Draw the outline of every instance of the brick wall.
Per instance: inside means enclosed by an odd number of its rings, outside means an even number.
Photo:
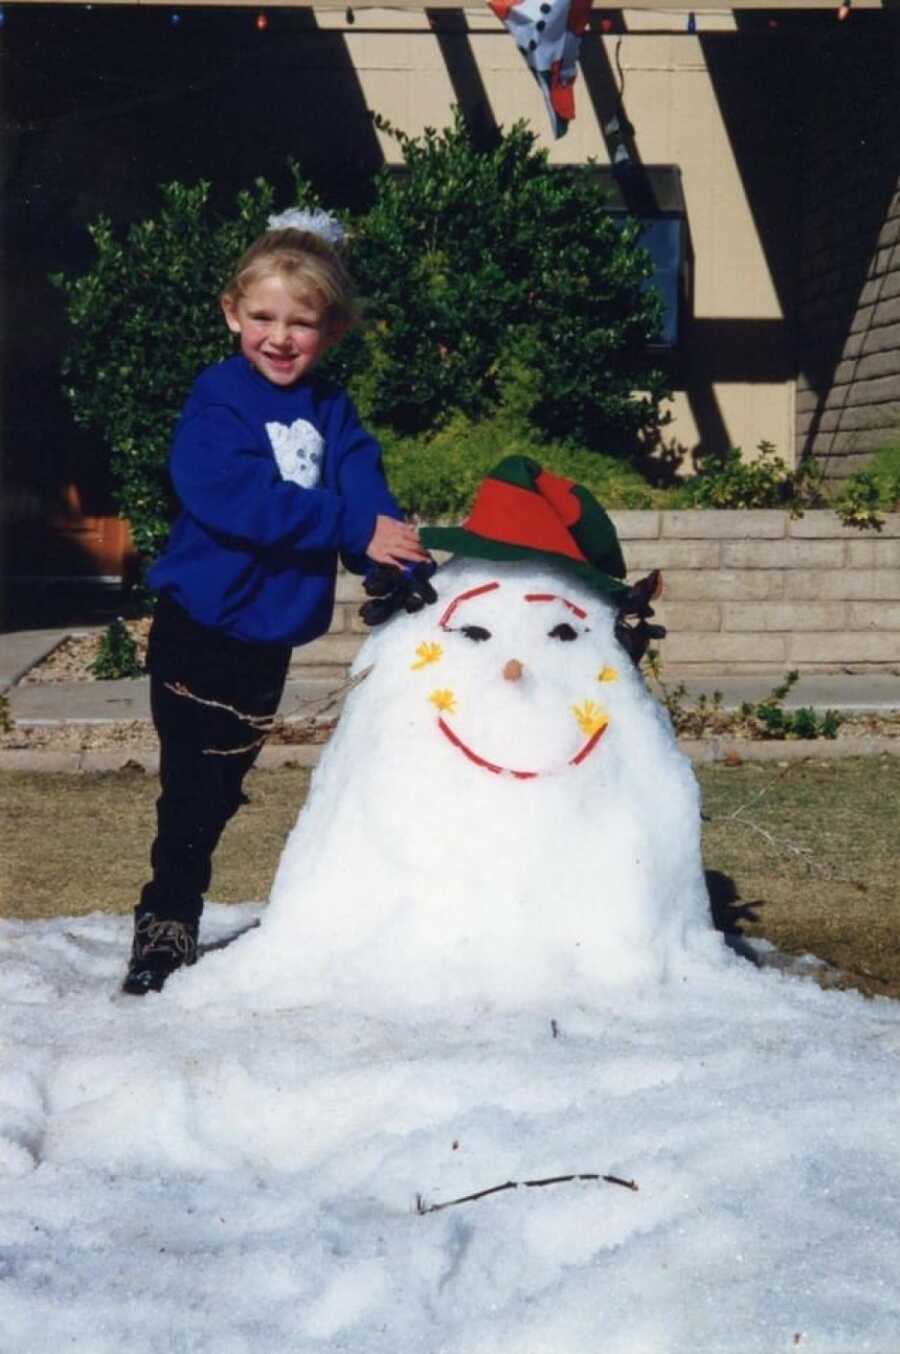
[[[670,631],[661,648],[667,674],[721,674],[847,671],[900,672],[900,514],[889,515],[880,534],[844,527],[834,513],[816,510],[795,521],[782,511],[616,512],[612,513],[633,578],[659,567],[664,573],[665,591],[656,613]],[[339,578],[338,603],[331,632],[321,640],[296,651],[292,674],[342,679],[367,630],[356,613],[363,596],[358,578],[344,574]]]
[[[880,14],[854,29],[835,27],[805,63],[799,153],[799,210],[797,308],[798,376],[796,410],[796,449],[799,458],[810,453],[822,462],[828,477],[839,480],[864,467],[872,451],[900,441],[900,178],[898,172],[900,121],[897,75],[900,64],[900,15]]]

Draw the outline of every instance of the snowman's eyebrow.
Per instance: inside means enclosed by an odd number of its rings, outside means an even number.
[[[482,595],[500,587],[499,582],[492,582],[458,595],[449,605],[438,622],[439,628],[448,629],[448,623],[454,612],[461,603],[474,597]]]
[[[579,607],[565,598],[554,594],[526,594],[523,599],[527,602],[547,602],[556,601],[560,602],[579,618],[583,620],[587,618],[587,613]]]

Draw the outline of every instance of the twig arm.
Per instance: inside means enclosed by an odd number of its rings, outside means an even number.
[[[416,1210],[419,1215],[424,1215],[462,1204],[476,1201],[491,1195],[523,1187],[534,1188],[577,1181],[601,1181],[619,1186],[637,1192],[639,1187],[635,1181],[630,1181],[616,1176],[596,1173],[576,1173],[545,1178],[517,1181],[510,1181],[446,1201],[428,1205],[421,1194],[416,1195]]]

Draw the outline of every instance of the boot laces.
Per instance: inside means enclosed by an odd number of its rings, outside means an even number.
[[[135,947],[140,957],[144,957],[151,951],[164,951],[189,962],[196,952],[196,941],[191,929],[188,925],[177,920],[156,918],[152,913],[138,920],[136,927]]]

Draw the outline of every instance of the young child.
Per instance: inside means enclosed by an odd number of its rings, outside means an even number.
[[[226,823],[244,801],[241,782],[260,751],[259,721],[277,712],[293,647],[321,636],[331,624],[338,554],[350,569],[390,578],[428,558],[387,488],[378,443],[364,430],[346,393],[314,374],[318,360],[355,320],[351,284],[338,250],[340,226],[324,214],[292,211],[269,220],[269,228],[241,257],[220,298],[226,324],[239,341],[240,353],[203,372],[192,389],[174,435],[170,472],[182,508],[164,553],[150,571],[149,584],[159,594],[148,647],[152,716],[160,741],[160,796],[157,802],[158,831],[151,852],[152,875],[136,907],[133,950],[123,991],[137,995],[160,990],[171,971],[196,961],[198,928],[213,852]]]

